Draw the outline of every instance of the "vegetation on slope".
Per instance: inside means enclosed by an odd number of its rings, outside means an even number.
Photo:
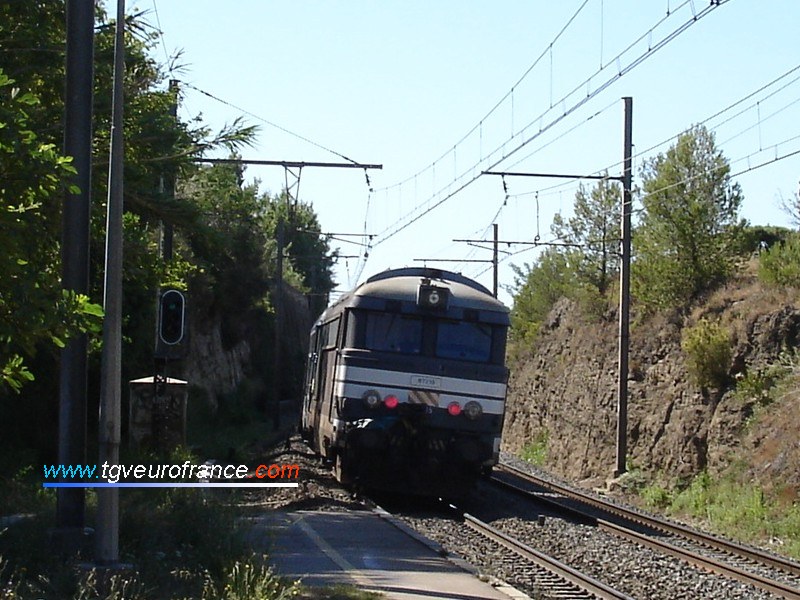
[[[791,465],[800,405],[800,373],[797,369],[798,348],[785,348],[779,358],[743,364],[734,351],[748,336],[745,316],[725,312],[748,295],[746,289],[728,294],[739,286],[753,286],[753,296],[774,295],[766,310],[779,310],[781,298],[791,306],[800,286],[800,234],[783,228],[750,226],[738,217],[742,196],[739,186],[730,179],[728,162],[716,147],[713,135],[702,127],[693,127],[677,139],[674,147],[643,165],[638,193],[642,208],[633,233],[632,304],[636,328],[657,317],[659,322],[678,323],[685,370],[698,394],[712,405],[730,393],[742,414],[751,414],[742,430],[725,432],[737,439],[741,450],[726,458],[728,468],[712,473],[705,469],[686,479],[664,478],[648,464],[633,465],[622,483],[650,505],[684,517],[701,520],[714,529],[753,541],[769,543],[781,551],[800,557],[800,484]],[[618,263],[607,260],[605,236],[616,237],[617,232],[603,229],[604,222],[618,223],[619,200],[607,182],[601,182],[589,194],[581,187],[575,199],[575,218],[557,219],[552,229],[560,240],[580,247],[551,247],[518,274],[513,313],[511,355],[521,366],[545,331],[564,314],[560,298],[570,298],[587,322],[616,320]],[[549,431],[533,428],[534,437],[521,444],[524,457],[547,468]],[[786,207],[800,225],[800,194]],[[631,377],[643,378],[635,361],[631,366]]]

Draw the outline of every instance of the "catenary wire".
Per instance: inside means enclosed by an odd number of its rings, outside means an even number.
[[[654,45],[650,45],[646,51],[624,67],[620,67],[616,73],[593,91],[589,93],[547,124],[540,127],[537,132],[524,139],[508,152],[504,151],[505,146],[538,122],[553,109],[550,108],[501,145],[462,174],[461,178],[467,179],[459,185],[458,180],[452,181],[444,187],[379,233],[375,245],[381,244],[405,229],[457,194],[480,178],[480,173],[474,173],[481,162],[489,160],[499,152],[503,154],[498,159],[482,170],[491,170],[497,166],[596,96],[655,53],[712,11],[731,0],[721,0],[708,6],[681,25]],[[554,104],[557,106],[563,103],[578,90],[582,89],[592,79],[589,78]],[[607,67],[638,43],[647,37],[647,33],[640,37],[614,59],[608,62]],[[666,19],[661,19],[658,24],[650,29],[649,34]],[[442,196],[439,200],[433,200],[438,196]],[[422,210],[417,215],[413,213]]]
[[[236,110],[298,139],[354,164],[359,164],[356,160],[350,158],[345,155],[290,130],[269,120],[219,97],[188,82],[180,80],[181,84],[220,103]]]
[[[729,105],[697,123],[699,125],[707,124],[744,102],[769,88],[800,69],[800,65],[797,65],[771,81],[737,100]],[[562,182],[545,187],[510,195],[515,198],[538,194],[542,195],[552,195],[553,190],[561,190],[575,186],[573,182]],[[635,160],[641,160],[658,148],[675,141],[687,131],[683,130],[640,151],[635,151],[632,157]],[[735,114],[714,126],[712,131],[729,122],[755,107],[757,103],[753,103]],[[759,100],[761,102],[772,97],[800,80],[800,75]],[[609,172],[613,169],[622,165],[621,160],[587,174],[592,175]]]

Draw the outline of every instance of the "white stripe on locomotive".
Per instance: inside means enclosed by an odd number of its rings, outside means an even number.
[[[417,378],[431,377],[423,374],[357,367],[350,367],[339,365],[336,372],[335,393],[338,397],[353,398],[361,398],[367,390],[378,389],[383,397],[390,394],[394,395],[402,402],[427,404],[433,406],[446,407],[450,402],[457,401],[462,405],[471,400],[475,400],[481,404],[484,414],[498,415],[503,414],[506,384],[446,377],[436,378],[441,380],[441,384],[435,391],[422,389],[409,383]]]

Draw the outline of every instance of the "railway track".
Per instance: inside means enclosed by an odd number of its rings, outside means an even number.
[[[522,572],[520,577],[530,581],[538,597],[572,600],[583,600],[593,598],[608,600],[634,600],[630,596],[614,589],[600,581],[561,562],[531,547],[511,536],[467,513],[461,515],[465,524],[473,531],[497,544],[517,557],[514,563],[514,570]]]
[[[580,519],[593,521],[598,527],[615,535],[664,553],[711,572],[725,576],[791,600],[800,600],[800,564],[765,552],[695,530],[685,526],[632,509],[607,502],[599,498],[503,464],[496,467],[493,483],[553,506],[560,511],[568,511]],[[530,490],[531,485],[546,491]],[[585,508],[579,508],[569,502],[576,503]]]

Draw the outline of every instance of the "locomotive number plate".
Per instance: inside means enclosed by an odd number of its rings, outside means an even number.
[[[437,389],[441,388],[441,379],[436,377],[422,376],[411,376],[410,384],[413,386],[425,388],[432,388]]]

